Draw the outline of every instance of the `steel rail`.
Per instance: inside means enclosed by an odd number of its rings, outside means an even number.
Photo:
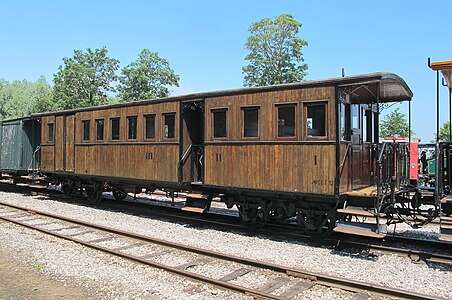
[[[325,243],[333,245],[340,249],[355,247],[379,253],[393,253],[399,255],[407,256],[414,261],[422,261],[448,264],[452,264],[452,255],[442,254],[430,251],[422,251],[384,245],[380,245],[380,240],[373,242],[362,242],[353,240],[356,236],[349,237],[343,234],[336,234],[331,237],[320,239],[315,239],[316,242]],[[154,211],[147,211],[147,213],[162,217],[187,221],[205,223],[222,227],[227,226],[228,228],[233,227],[239,230],[244,230],[273,235],[277,232],[278,236],[281,234],[281,227],[287,230],[284,234],[286,238],[292,238],[297,240],[301,240],[312,243],[314,237],[297,232],[290,232],[295,229],[288,226],[275,225],[271,224],[265,229],[252,229],[241,224],[236,224],[232,222],[217,221],[209,219],[205,219],[206,216],[213,217],[219,216],[222,218],[236,218],[229,215],[207,214],[203,215],[204,219],[200,219],[198,215],[194,217],[189,214],[177,215],[159,212]],[[432,249],[450,249],[450,243],[428,240],[411,238],[395,235],[387,235],[384,241],[407,243]],[[180,213],[180,209],[171,207],[149,204],[137,203],[137,205],[148,205],[161,208],[174,210]],[[167,195],[163,193],[153,192],[156,194]],[[160,200],[147,199],[145,200],[158,201]],[[15,187],[7,184],[8,188]],[[276,229],[267,229],[275,226]]]
[[[310,271],[281,266],[276,264],[253,260],[189,246],[178,243],[171,242],[109,227],[86,222],[72,218],[64,217],[36,210],[31,210],[25,207],[0,202],[0,204],[12,208],[26,211],[35,215],[40,215],[112,233],[118,234],[123,236],[191,252],[197,253],[203,255],[256,267],[310,280],[319,285],[323,285],[329,287],[336,287],[345,290],[358,293],[365,291],[378,295],[396,297],[407,299],[417,299],[421,300],[434,299],[444,299],[441,298],[400,289],[387,287],[369,283],[341,278]],[[282,299],[277,296],[252,289],[250,289],[188,272],[172,267],[156,263],[97,245],[76,238],[63,235],[59,233],[30,225],[13,219],[0,216],[1,219],[46,233],[51,235],[76,242],[92,248],[106,252],[146,264],[201,281],[225,288],[242,292],[247,294],[254,295],[268,299]]]
[[[278,300],[285,299],[278,296],[262,292],[258,290],[244,287],[207,277],[166,265],[150,261],[146,259],[124,253],[120,251],[101,246],[75,237],[66,235],[50,230],[42,228],[19,221],[6,216],[0,216],[0,219],[31,229],[66,240],[70,241],[101,251],[134,261],[160,269],[186,277],[202,282],[210,284],[230,290],[244,293],[249,295],[256,296],[262,299],[274,299]],[[111,228],[96,225],[83,222],[68,218],[59,217],[55,215],[43,213],[36,211],[27,210],[28,212],[39,215],[55,218],[63,221],[70,222],[88,227],[93,228],[134,238],[147,241],[151,241],[151,240],[138,236],[134,237],[133,234],[122,231],[117,231]],[[174,248],[182,249],[182,247],[175,246]],[[169,243],[165,243],[165,246],[169,246]],[[17,206],[13,208],[20,209]],[[154,241],[159,244],[164,244]],[[6,205],[12,207],[14,206]]]

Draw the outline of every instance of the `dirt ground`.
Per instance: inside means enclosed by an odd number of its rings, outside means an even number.
[[[47,276],[39,271],[39,264],[31,265],[21,265],[16,263],[11,257],[12,253],[7,254],[0,251],[0,300],[13,299],[96,299],[96,295],[91,295],[82,287],[68,286],[53,279],[47,278]]]

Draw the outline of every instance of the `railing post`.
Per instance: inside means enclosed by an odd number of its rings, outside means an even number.
[[[380,82],[378,82],[376,87],[376,91],[377,109],[376,119],[377,132],[378,134],[376,138],[377,139],[376,148],[376,155],[377,153],[379,159],[377,161],[377,197],[375,201],[374,202],[374,209],[376,216],[377,233],[380,233],[379,227],[380,229],[379,210],[381,193],[380,188],[381,190],[381,182],[380,175],[381,167],[379,151],[379,122],[380,106],[379,108],[380,100]]]

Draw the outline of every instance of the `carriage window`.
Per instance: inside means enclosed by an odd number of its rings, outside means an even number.
[[[131,140],[137,139],[137,117],[135,116],[131,116],[133,117],[127,117],[128,121],[128,139]]]
[[[146,115],[145,118],[145,139],[155,139],[155,115]]]
[[[344,103],[341,103],[340,106],[340,134],[341,140],[347,140],[346,129],[346,107]]]
[[[278,109],[278,137],[295,137],[296,135],[295,124],[295,105],[291,105],[289,106],[283,105],[285,106],[279,106]]]
[[[173,113],[169,114],[165,114],[164,117],[164,138],[174,138],[175,136],[175,114]]]
[[[98,141],[102,141],[104,138],[104,119],[97,119],[96,122],[96,140]]]
[[[120,138],[120,118],[112,118],[111,121],[111,140],[119,140]]]
[[[259,113],[259,108],[255,107],[251,108],[242,108],[243,112],[243,137],[258,137],[259,135],[258,125]]]
[[[53,143],[54,141],[54,123],[49,123],[48,126],[48,142]]]
[[[90,139],[90,120],[84,120],[83,122],[82,120],[83,126],[83,141],[89,141]]]
[[[326,117],[325,119],[326,111],[326,104],[308,104],[306,110],[306,124],[307,136],[311,137],[314,136],[326,136]]]
[[[351,105],[352,115],[352,130],[356,132],[353,133],[358,134],[359,132],[360,127],[359,120],[359,104],[353,104]]]
[[[212,111],[213,117],[213,137],[216,138],[224,138],[227,136],[227,132],[226,115],[227,110],[222,110]]]

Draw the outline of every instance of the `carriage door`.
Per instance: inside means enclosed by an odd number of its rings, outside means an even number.
[[[55,121],[55,170],[60,171],[73,172],[75,167],[75,147],[74,142],[75,134],[75,115],[63,115],[61,116],[56,116]]]
[[[361,115],[360,104],[351,104],[351,130],[352,152],[352,188],[354,189],[362,187],[361,181],[362,175],[362,169],[363,157],[362,153],[363,151],[363,147],[361,127]]]
[[[371,121],[372,114],[372,110],[369,110],[367,104],[351,104],[352,130],[351,134],[352,146],[352,188],[355,189],[370,186],[371,182],[371,166],[372,132],[372,125]]]
[[[204,160],[204,100],[197,100],[195,101],[191,101],[181,102],[181,133],[180,138],[181,148],[179,166],[179,179],[180,183],[187,183],[200,184],[203,182]]]

